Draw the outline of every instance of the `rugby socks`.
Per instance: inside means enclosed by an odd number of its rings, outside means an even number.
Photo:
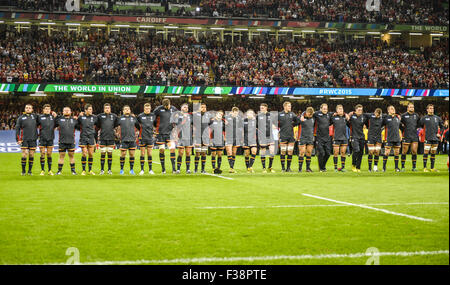
[[[379,159],[379,155],[375,155],[374,160],[374,165],[377,166],[378,166]]]
[[[401,167],[404,168],[405,168],[406,158],[406,154],[402,154],[401,157]]]
[[[198,166],[200,158],[199,156],[195,156],[194,160],[195,166],[195,172],[199,171],[198,170]],[[231,168],[231,164],[230,162],[230,166]]]
[[[218,169],[220,169],[222,161],[222,157],[220,155],[217,159],[217,163]]]
[[[161,153],[159,154],[161,166],[162,167],[162,171],[165,172],[165,154],[163,153]]]
[[[105,161],[105,159],[106,153],[101,153],[101,170],[104,171]]]
[[[395,165],[395,169],[398,169],[399,161],[399,156],[397,155],[398,156],[394,156]]]
[[[170,154],[170,158],[172,166],[172,170],[174,171],[176,170],[175,161],[176,161],[175,154],[176,153],[172,152]]]
[[[140,156],[140,161],[141,171],[145,170],[144,169],[145,161],[145,157],[144,156]]]
[[[63,167],[63,164],[59,163],[58,164],[58,172],[61,172]]]
[[[251,155],[249,165],[250,168],[252,168],[256,157],[256,155],[252,154]]]
[[[283,172],[285,169],[285,158],[286,156],[282,154],[281,153],[280,158],[282,168]]]
[[[112,156],[112,153],[108,153],[108,170],[111,171],[112,167],[112,158],[113,160]]]
[[[179,171],[181,168],[182,161],[182,157],[180,156],[178,156],[177,159],[177,170]]]
[[[345,165],[346,157],[345,156],[341,156],[341,168],[344,169],[345,169]]]
[[[262,168],[265,169],[266,167],[266,156],[265,155],[261,155],[261,160]]]
[[[148,161],[149,171],[152,170],[152,156],[150,155],[147,157]]]
[[[72,172],[75,172],[75,163],[70,163],[70,167]]]
[[[429,154],[423,154],[423,166],[425,169],[427,165],[428,155]]]
[[[52,167],[52,158],[50,155],[48,158],[47,156],[48,171],[51,171]]]
[[[129,158],[130,170],[133,170],[134,166],[135,157],[134,156],[132,157],[130,156]]]
[[[430,160],[431,162],[431,169],[434,169],[435,163],[435,154],[431,154]]]
[[[417,154],[413,154],[412,157],[412,167],[415,168],[416,168],[417,160]]]
[[[28,172],[31,172],[33,166],[34,158],[35,157],[29,157],[28,161],[28,165],[29,169],[28,167]],[[433,164],[434,166],[434,163]]]
[[[388,162],[388,156],[384,155],[383,158],[383,170],[386,170],[387,160]]]
[[[249,166],[249,162],[250,158],[247,156],[245,156],[245,161],[246,167],[247,169],[251,166]]]
[[[229,155],[227,156],[230,168],[234,168],[233,167],[232,164],[233,166],[232,160],[232,156]]]
[[[43,154],[41,157],[40,155],[40,160],[41,170],[44,171],[45,169],[45,157]]]
[[[93,159],[94,158],[88,158],[88,168],[89,172],[92,171]]]
[[[186,165],[186,169],[187,171],[190,170],[190,164],[191,156],[186,156],[185,161]]]
[[[231,159],[232,163],[232,168],[234,169],[235,162],[236,156],[232,155],[234,156],[231,156],[232,160]]]
[[[306,156],[306,169],[309,170],[310,170],[311,156]]]
[[[370,172],[372,169],[373,155],[370,155],[369,153],[368,158],[368,168]]]
[[[302,171],[303,164],[304,160],[304,156],[299,156],[299,171]]]
[[[201,170],[204,171],[205,171],[206,159],[206,155],[202,155],[201,158]]]
[[[82,166],[82,170],[85,171],[86,167],[86,157],[82,156],[81,159]]]
[[[125,157],[120,157],[120,169],[123,170],[124,169]]]
[[[287,169],[290,169],[291,164],[292,160],[292,155],[288,155],[287,158]]]
[[[335,156],[333,157],[334,167],[336,170],[338,167],[337,168],[338,162],[338,158],[339,157]]]
[[[275,156],[270,156],[269,159],[269,168],[272,168],[274,157]]]
[[[211,158],[211,164],[213,169],[217,168],[216,167],[216,158],[217,157],[213,156]]]

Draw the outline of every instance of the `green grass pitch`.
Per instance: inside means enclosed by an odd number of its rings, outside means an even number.
[[[222,163],[223,176],[231,179],[199,174],[184,175],[184,160],[181,175],[162,174],[157,151],[153,154],[155,175],[119,176],[119,152],[114,151],[113,176],[74,176],[70,174],[67,156],[62,176],[40,176],[39,154],[35,157],[34,176],[20,177],[20,154],[0,154],[0,264],[64,264],[67,260],[66,250],[72,246],[78,249],[80,263],[109,262],[137,264],[155,263],[234,264],[365,264],[369,257],[359,255],[371,247],[388,254],[379,258],[379,264],[449,264],[449,183],[446,162],[448,156],[437,156],[437,173],[422,173],[422,155],[418,159],[419,172],[411,173],[410,155],[407,162],[407,172],[395,174],[393,157],[389,158],[387,173],[367,173],[367,155],[363,161],[362,173],[334,173],[330,158],[327,173],[317,173],[317,158],[312,158],[313,173],[281,173],[279,157],[274,160],[275,174],[262,174],[259,156],[255,162],[255,174],[246,173],[243,156],[237,156],[237,174],[228,174],[228,162],[225,156]],[[94,170],[99,173],[99,153],[95,153]],[[76,154],[76,172],[81,173],[80,154]],[[57,154],[53,155],[53,172],[57,169]],[[169,157],[166,153],[166,168],[171,170]],[[135,166],[136,174],[140,169],[138,155]],[[351,158],[347,158],[347,169],[351,170]],[[207,168],[211,174],[211,163],[208,155]],[[293,158],[293,169],[297,169],[297,158]],[[127,159],[125,166],[126,174],[129,168]]]

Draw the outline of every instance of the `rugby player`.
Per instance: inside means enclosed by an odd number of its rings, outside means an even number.
[[[162,174],[166,174],[165,163],[165,152],[166,144],[170,151],[170,158],[172,166],[172,173],[176,173],[175,160],[175,151],[176,149],[175,144],[176,136],[172,133],[173,129],[173,114],[178,111],[173,105],[172,107],[170,100],[166,98],[162,100],[162,105],[158,106],[153,112],[156,118],[157,125],[157,139],[156,143],[159,147],[160,155],[159,153],[162,170]]]
[[[154,138],[153,133],[154,131],[154,127],[156,123],[156,119],[155,115],[151,111],[151,103],[145,103],[143,112],[137,116],[137,120],[140,124],[139,133],[140,160],[141,171],[138,175],[143,175],[144,173],[145,157],[147,153],[147,159],[149,170],[149,174],[154,174],[152,167],[152,152],[154,144]]]
[[[253,166],[256,157],[257,149],[257,122],[254,111],[250,109],[245,113],[246,117],[243,121],[244,131],[244,141],[243,145],[245,160],[246,167],[248,173],[254,173]]]
[[[369,153],[368,158],[368,169],[370,173],[372,170],[372,162],[373,164],[373,171],[376,172],[378,171],[378,164],[382,143],[381,133],[382,133],[383,116],[381,108],[376,108],[373,114],[367,113],[365,114],[366,118],[366,122],[368,129],[368,149]]]
[[[412,162],[412,171],[417,171],[416,166],[417,158],[418,144],[419,140],[417,131],[420,118],[418,114],[414,112],[414,103],[409,103],[407,107],[407,112],[401,115],[401,122],[404,130],[403,133],[403,139],[401,161],[401,171],[404,172],[405,168],[406,156],[409,149],[411,150]]]
[[[33,113],[33,107],[30,103],[25,106],[25,113],[19,116],[16,123],[16,141],[18,145],[20,145],[22,153],[21,161],[22,169],[22,176],[26,175],[26,170],[27,156],[28,158],[28,175],[32,175],[32,170],[37,143],[36,144],[38,134],[37,129],[38,122],[37,115]]]
[[[211,119],[209,127],[211,131],[210,150],[211,148],[211,161],[214,174],[221,174],[222,172],[221,167],[223,151],[225,147],[224,136],[225,128],[225,124],[223,118],[223,111],[221,110],[216,113],[215,117]],[[217,166],[216,163],[216,156],[217,158]]]
[[[239,147],[242,146],[243,140],[243,120],[238,107],[233,107],[230,113],[225,116],[225,144],[229,165],[230,166],[229,173],[236,173],[234,167],[236,158],[236,154]]]
[[[131,115],[131,108],[126,104],[123,108],[123,115],[118,118],[118,127],[121,140],[120,149],[120,175],[124,175],[124,171],[125,157],[128,150],[129,154],[129,162],[130,168],[129,175],[135,175],[134,170],[134,165],[136,145],[136,129],[139,129],[140,126],[138,121],[134,115]]]
[[[383,126],[385,126],[385,138],[387,142],[385,146],[385,153],[383,159],[383,172],[387,171],[386,170],[386,166],[391,149],[393,146],[394,150],[395,171],[400,172],[398,165],[399,156],[401,140],[399,131],[401,119],[399,115],[397,115],[395,111],[395,107],[391,105],[387,107],[388,115],[384,117],[383,122]]]
[[[302,169],[305,155],[306,153],[306,172],[312,172],[310,167],[312,151],[314,147],[314,129],[315,123],[314,114],[314,110],[312,107],[308,107],[305,113],[301,116],[300,120],[300,124],[298,130],[298,136],[299,144],[298,142],[299,154],[299,165],[298,172],[302,172]]]
[[[190,167],[190,161],[193,144],[193,140],[192,123],[193,123],[192,114],[189,113],[189,107],[187,103],[183,103],[181,107],[181,112],[176,113],[176,124],[178,136],[178,150],[177,165],[177,169],[176,173],[179,174],[182,162],[183,155],[187,156],[185,159],[186,165],[186,174],[191,174]]]
[[[331,123],[333,126],[333,142],[334,166],[335,172],[341,171],[342,172],[346,172],[345,166],[347,146],[348,146],[348,141],[346,127],[347,129],[347,122],[349,119],[349,115],[344,113],[343,105],[336,105],[336,112],[331,118]],[[339,153],[341,156],[341,168],[337,168],[338,162],[338,157]]]
[[[366,122],[366,118],[363,113],[363,105],[359,104],[355,106],[355,112],[351,112],[349,115],[349,123],[351,132],[353,153],[352,156],[352,171],[360,173],[362,159],[364,151],[365,140],[364,131],[364,126]]]
[[[331,117],[333,116],[333,112],[328,112],[328,104],[324,103],[320,105],[320,110],[315,112],[313,116],[315,120],[316,142],[316,148],[319,167],[320,172],[326,172],[326,165],[329,158],[332,153],[332,142],[330,134]]]
[[[260,105],[260,110],[257,116],[257,120],[258,140],[260,151],[261,162],[263,170],[263,173],[267,173],[266,166],[266,158],[269,157],[269,164],[268,171],[272,173],[276,173],[275,172],[272,167],[275,153],[275,146],[273,133],[273,129],[277,127],[278,124],[275,124],[278,117],[268,112],[268,106],[265,102]]]
[[[287,101],[283,103],[283,111],[279,113],[278,117],[280,142],[280,159],[283,172],[293,172],[290,168],[291,164],[295,141],[293,129],[296,126],[300,124],[300,120],[291,110],[291,103]],[[287,160],[286,167],[285,169],[286,152],[287,154]]]
[[[439,172],[435,167],[435,157],[440,139],[439,128],[443,128],[443,123],[442,119],[438,116],[434,114],[434,105],[428,104],[426,109],[428,114],[421,118],[419,124],[420,127],[424,128],[425,134],[425,139],[423,160],[424,172]],[[430,153],[430,163],[431,161],[430,169],[427,169],[427,160]]]
[[[67,106],[63,108],[63,115],[57,117],[55,121],[55,125],[59,130],[59,152],[58,171],[56,175],[61,175],[65,157],[66,152],[68,153],[72,175],[77,175],[75,168],[75,161],[74,157],[75,147],[75,129],[79,129],[77,118],[72,116],[71,108]]]
[[[39,146],[41,155],[40,157],[41,171],[40,175],[45,175],[45,157],[47,156],[48,175],[54,175],[52,171],[52,155],[54,143],[54,137],[55,121],[56,113],[51,111],[51,107],[48,103],[43,106],[43,114],[38,115],[39,135]]]
[[[108,174],[112,175],[112,154],[115,147],[115,129],[118,124],[117,119],[117,115],[111,112],[111,105],[108,103],[104,103],[104,112],[97,115],[97,126],[100,130],[99,135],[100,148],[101,156],[101,170],[100,175],[103,175],[104,173],[105,158],[107,153],[108,165]]]
[[[211,116],[209,112],[207,112],[207,107],[205,103],[202,103],[197,106],[197,104],[194,104],[194,109],[197,109],[197,111],[193,112],[193,139],[195,154],[195,164],[194,173],[197,173],[198,171],[199,160],[201,159],[201,173],[205,173],[206,160],[206,156],[208,148],[209,143],[209,131],[208,127],[211,119]]]
[[[86,175],[86,159],[88,155],[88,173],[92,175],[96,175],[92,170],[93,158],[95,146],[95,126],[97,123],[97,116],[93,115],[93,109],[91,104],[85,104],[85,112],[80,114],[78,118],[78,126],[81,130],[80,135],[79,145],[82,150],[82,155],[81,159],[82,165],[82,171],[81,175]]]

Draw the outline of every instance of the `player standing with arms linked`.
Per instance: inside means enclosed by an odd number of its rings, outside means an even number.
[[[54,143],[54,137],[55,121],[56,113],[51,111],[51,107],[48,103],[43,106],[43,114],[38,115],[39,135],[39,146],[41,155],[40,157],[41,171],[41,175],[45,175],[45,156],[47,156],[48,175],[53,175],[52,169],[52,155]]]
[[[427,107],[427,115],[421,118],[420,123],[419,121],[419,126],[424,128],[425,132],[425,138],[424,153],[423,158],[424,172],[438,172],[438,170],[434,168],[435,164],[435,157],[439,142],[440,138],[439,129],[443,127],[442,119],[434,114],[434,105],[430,104]],[[427,161],[429,153],[431,153],[430,161],[431,160],[430,170],[427,169]]]
[[[291,103],[287,101],[283,103],[283,111],[279,113],[278,117],[280,142],[280,159],[283,172],[293,172],[290,168],[291,164],[295,141],[293,129],[296,126],[300,124],[300,120],[291,110]],[[287,160],[286,167],[285,169],[286,152],[287,154]]]
[[[34,155],[37,145],[37,135],[38,137],[37,126],[38,124],[37,115],[33,114],[33,107],[30,103],[25,106],[25,113],[18,117],[15,130],[16,130],[16,141],[21,148],[22,154],[21,160],[22,170],[21,176],[26,175],[26,168],[27,156],[28,158],[28,175],[32,175],[32,170],[34,159]]]
[[[399,129],[401,120],[400,116],[395,113],[395,109],[392,105],[387,108],[388,114],[383,120],[383,124],[385,127],[385,138],[387,142],[385,146],[385,153],[383,159],[383,172],[387,171],[386,170],[386,166],[391,149],[393,146],[394,150],[395,171],[400,173],[400,169],[398,167],[400,147],[401,142],[400,133]]]
[[[82,171],[81,175],[86,175],[86,157],[89,156],[88,161],[88,172],[91,176],[96,174],[92,171],[93,158],[95,146],[95,126],[97,123],[97,116],[93,115],[93,109],[91,104],[85,104],[85,112],[80,114],[78,118],[78,125],[81,130],[80,137],[79,145],[82,150],[82,156],[81,160],[82,164]]]
[[[419,140],[417,131],[420,119],[420,116],[414,112],[414,103],[409,103],[407,107],[407,112],[401,115],[401,122],[403,126],[404,131],[403,132],[403,139],[401,161],[401,171],[404,172],[405,170],[406,155],[409,149],[411,150],[412,160],[412,171],[417,171],[416,166],[417,160],[417,156],[418,144]]]
[[[381,108],[376,108],[373,114],[367,113],[365,114],[366,118],[366,123],[368,126],[368,148],[369,152],[368,159],[368,169],[370,173],[372,170],[372,163],[374,163],[373,169],[374,173],[378,171],[378,166],[379,156],[381,151],[382,141],[382,137],[381,137],[383,122],[383,116]]]
[[[115,129],[117,126],[117,115],[111,112],[111,105],[108,103],[104,103],[104,112],[98,115],[97,116],[97,126],[100,130],[99,135],[101,158],[101,170],[100,175],[103,175],[104,173],[105,158],[107,153],[108,165],[108,174],[111,175],[112,173],[112,154],[115,147]]]
[[[123,115],[118,118],[118,127],[121,141],[120,150],[121,151],[120,158],[120,175],[124,175],[124,171],[125,157],[128,150],[129,154],[129,162],[130,168],[129,175],[135,175],[134,171],[134,167],[136,144],[136,129],[140,128],[138,121],[133,114],[132,116],[130,106],[126,105],[123,108]]]
[[[348,114],[344,114],[344,110],[342,105],[336,105],[336,114],[332,115],[331,122],[333,126],[333,148],[334,158],[333,156],[335,172],[341,171],[342,172],[346,172],[345,166],[346,156],[346,152],[348,144],[348,140],[346,132],[347,125],[347,121],[349,118]],[[341,168],[337,168],[338,162],[338,156],[340,152],[341,158]]]
[[[298,135],[299,143],[298,141],[299,153],[299,167],[298,172],[302,172],[302,169],[305,155],[306,153],[306,172],[313,172],[310,167],[312,151],[314,147],[314,129],[315,125],[314,110],[312,107],[308,107],[305,112],[300,118],[300,124],[298,130]]]

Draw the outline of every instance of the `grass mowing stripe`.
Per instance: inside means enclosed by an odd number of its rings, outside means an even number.
[[[408,218],[419,220],[428,222],[432,222],[434,220],[415,216],[395,212],[377,208],[371,207],[366,205],[350,203],[348,202],[339,201],[331,199],[313,195],[302,193],[302,195],[314,198],[328,201],[337,203],[342,204],[359,207],[383,212],[389,214],[407,217]]]
[[[193,263],[222,262],[236,262],[245,261],[249,262],[260,261],[285,260],[321,259],[346,258],[356,258],[380,256],[415,256],[419,255],[423,256],[428,255],[448,255],[450,250],[439,250],[437,251],[424,251],[404,252],[406,251],[398,252],[368,252],[362,253],[340,254],[330,254],[308,255],[289,255],[267,256],[234,257],[211,257],[189,258],[166,259],[160,260],[146,260],[124,261],[102,261],[79,263],[81,265],[128,265],[151,264],[189,264]],[[58,263],[56,264],[45,264],[48,265],[64,265],[64,263]]]
[[[215,206],[197,207],[197,209],[241,209],[262,208],[291,208],[314,207],[346,207],[354,205],[334,204],[327,204],[323,205],[317,204],[319,205],[283,205],[261,206]],[[448,202],[415,202],[413,203],[382,203],[366,204],[364,205],[377,206],[389,206],[412,205],[448,205]]]

